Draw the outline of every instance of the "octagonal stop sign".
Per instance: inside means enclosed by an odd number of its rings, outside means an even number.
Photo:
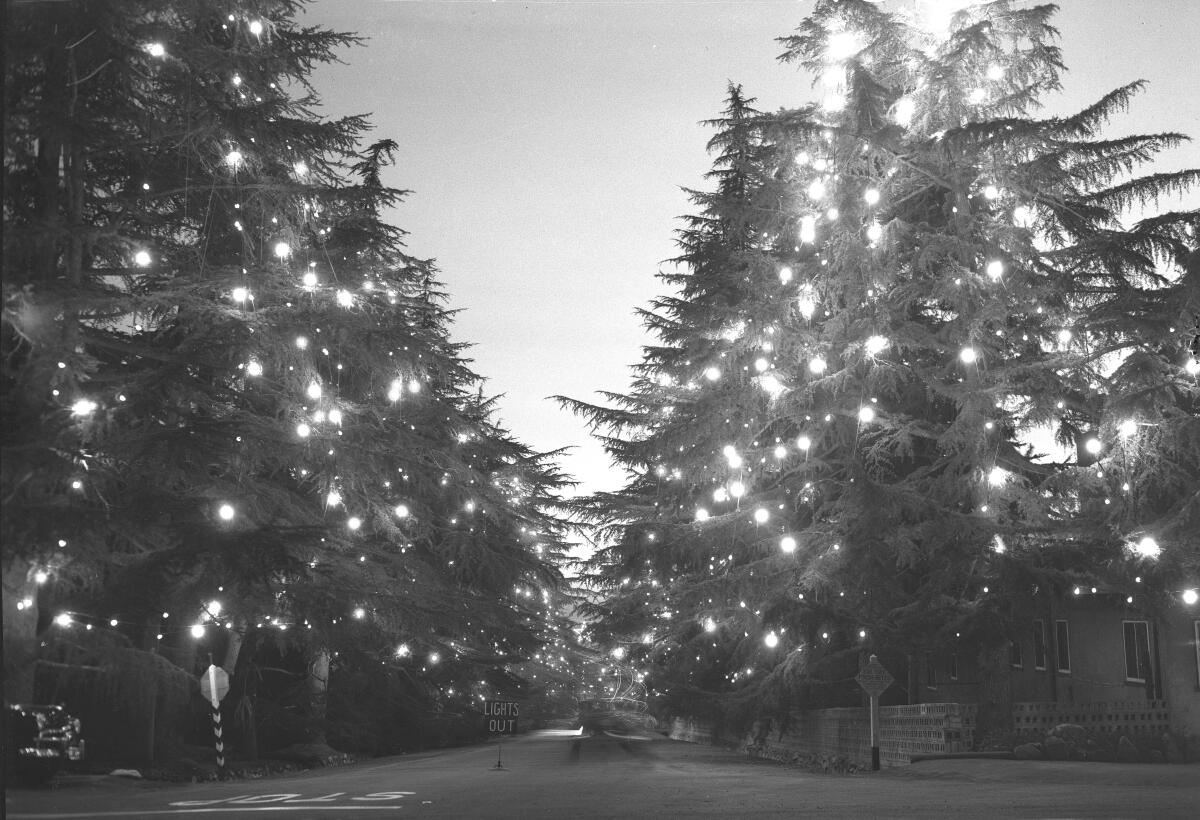
[[[219,703],[229,691],[229,678],[227,672],[222,668],[214,664],[209,666],[207,670],[200,676],[200,690],[203,697],[216,708]]]

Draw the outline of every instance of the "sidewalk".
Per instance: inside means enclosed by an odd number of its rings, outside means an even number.
[[[1001,759],[937,759],[917,762],[907,766],[891,767],[869,775],[873,777],[904,779],[943,779],[958,780],[968,783],[993,783],[1082,785],[1127,786],[1200,789],[1200,763],[1182,764],[1153,764]]]

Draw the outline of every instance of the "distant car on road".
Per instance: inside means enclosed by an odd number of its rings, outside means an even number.
[[[578,703],[578,720],[585,734],[595,735],[604,733],[619,734],[633,734],[653,730],[655,726],[655,719],[646,713],[646,703],[629,698],[581,700]]]
[[[28,705],[16,704],[6,707],[4,744],[5,754],[4,767],[7,781],[29,786],[45,784],[65,763],[80,761],[84,758],[85,748],[79,719],[71,717],[61,705]]]

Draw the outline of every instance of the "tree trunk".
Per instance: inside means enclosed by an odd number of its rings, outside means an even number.
[[[318,648],[309,660],[306,684],[309,700],[309,715],[311,722],[311,739],[316,742],[325,743],[325,724],[328,694],[328,683],[330,664],[330,656],[327,648]]]
[[[37,585],[34,579],[35,567],[20,557],[11,556],[5,559],[2,572],[3,592],[2,606],[4,673],[4,699],[6,703],[30,702],[34,695],[34,675],[37,650],[37,624],[38,620]]]
[[[1003,642],[982,647],[978,663],[980,676],[977,721],[974,735],[976,748],[984,748],[988,743],[1010,735],[1014,728],[1010,671],[1007,644]]]

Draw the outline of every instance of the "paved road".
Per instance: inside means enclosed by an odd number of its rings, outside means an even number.
[[[568,818],[957,818],[1200,818],[1200,767],[975,760],[930,761],[870,774],[824,776],[707,747],[655,738],[622,742],[612,738],[573,739],[563,733],[541,732],[497,745],[381,759],[361,764],[259,780],[183,785],[139,782],[110,778],[65,778],[52,790],[10,790],[5,799],[9,820],[85,818],[161,818],[193,816],[261,820],[265,816],[308,818],[394,817],[545,820]],[[495,768],[499,751],[503,768]]]

